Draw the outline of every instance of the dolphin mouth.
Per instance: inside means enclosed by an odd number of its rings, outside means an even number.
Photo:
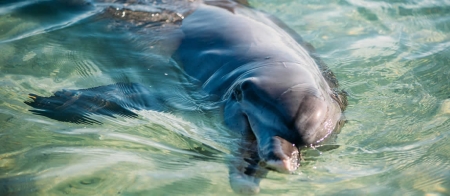
[[[231,187],[235,193],[250,195],[256,194],[260,192],[259,184],[262,178],[266,176],[269,170],[287,174],[293,173],[299,166],[300,154],[298,148],[293,144],[280,137],[275,136],[265,141],[269,141],[262,150],[253,134],[247,141],[243,147],[244,152],[241,158],[236,159],[232,159],[232,167],[230,167],[230,174],[229,178]]]
[[[276,171],[282,173],[290,174],[297,170],[300,165],[299,163],[300,155],[299,149],[295,145],[284,139],[278,136],[275,136],[270,139],[269,143],[264,146],[263,148],[259,149],[260,159],[258,165],[265,168],[269,170]]]
[[[275,171],[280,173],[291,174],[299,167],[298,160],[294,158],[290,159],[280,160],[274,160],[262,161],[258,164],[262,167],[264,167],[269,170]]]

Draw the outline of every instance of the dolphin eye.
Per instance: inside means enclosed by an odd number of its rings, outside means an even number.
[[[253,84],[252,85],[253,81],[250,79],[243,82],[235,88],[233,94],[234,98],[238,101],[241,101],[243,97],[243,91],[247,92],[252,88]]]
[[[241,101],[242,99],[242,92],[240,88],[236,88],[233,93],[234,98],[238,101]]]

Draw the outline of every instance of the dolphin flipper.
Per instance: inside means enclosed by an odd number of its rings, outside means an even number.
[[[116,115],[127,117],[137,117],[138,115],[131,110],[149,109],[159,111],[165,111],[163,101],[157,97],[141,84],[131,83],[119,83],[108,85],[85,89],[71,90],[63,90],[55,92],[51,97],[44,97],[33,94],[29,94],[30,100],[24,102],[35,109],[31,110],[33,113],[57,120],[67,122],[89,124],[102,124],[88,116],[95,114],[113,117]]]

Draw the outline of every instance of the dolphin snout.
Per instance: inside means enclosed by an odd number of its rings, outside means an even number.
[[[298,168],[299,164],[299,159],[300,153],[295,145],[282,138],[278,136],[275,136],[271,138],[269,143],[260,149],[260,153],[261,161],[258,163],[260,167],[262,167],[282,173],[292,173]]]

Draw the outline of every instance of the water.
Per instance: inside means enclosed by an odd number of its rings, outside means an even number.
[[[232,195],[228,182],[227,155],[237,141],[221,124],[219,107],[182,75],[177,64],[171,60],[167,43],[161,41],[167,34],[155,31],[153,26],[137,27],[107,18],[98,17],[103,8],[67,7],[60,3],[47,1],[29,1],[0,3],[0,184],[0,193],[7,195],[171,195],[175,194],[194,195]],[[347,121],[338,138],[339,148],[329,151],[310,150],[304,153],[302,165],[293,176],[271,172],[261,183],[261,195],[447,195],[450,191],[450,146],[448,139],[450,130],[450,1],[424,1],[403,0],[392,1],[344,0],[315,1],[260,0],[250,2],[255,7],[277,16],[314,45],[322,58],[336,74],[342,87],[349,93],[349,105],[345,113]],[[61,89],[78,89],[110,84],[119,82],[138,82],[163,93],[176,109],[170,114],[142,110],[138,119],[96,116],[103,125],[82,125],[61,122],[32,114],[25,103],[28,93],[47,95]]]

